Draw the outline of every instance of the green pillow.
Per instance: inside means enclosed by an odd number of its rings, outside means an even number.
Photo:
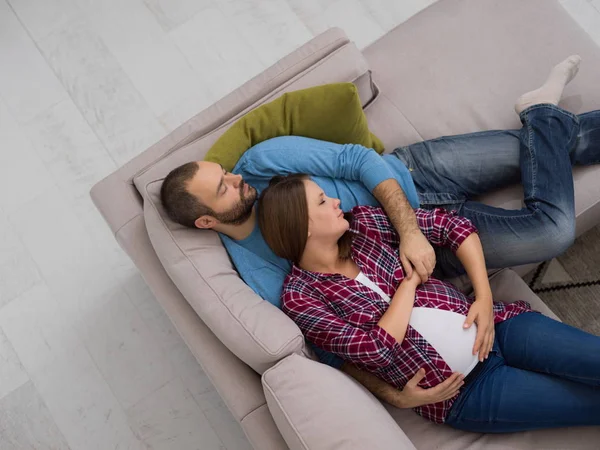
[[[219,163],[230,172],[244,152],[256,144],[275,137],[291,135],[301,136],[343,144],[352,143],[375,149],[379,153],[383,153],[384,149],[382,142],[369,131],[356,86],[351,83],[334,83],[286,93],[277,99],[253,110],[241,118],[217,140],[205,156],[205,160]]]

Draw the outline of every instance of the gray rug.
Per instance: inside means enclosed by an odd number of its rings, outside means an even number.
[[[562,321],[594,334],[600,335],[600,225],[580,236],[571,248],[557,258],[539,265],[537,269],[523,278],[548,306],[560,317]]]

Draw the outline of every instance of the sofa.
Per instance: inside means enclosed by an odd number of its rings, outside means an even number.
[[[512,105],[519,95],[540,85],[553,65],[575,52],[584,58],[579,75],[567,88],[561,106],[578,113],[600,108],[600,50],[556,0],[440,0],[361,51],[337,28],[322,33],[193,118],[94,186],[90,194],[123,250],[128,254],[242,428],[254,449],[445,449],[600,449],[600,427],[554,429],[501,435],[469,433],[428,422],[410,410],[401,410],[379,401],[352,378],[315,360],[297,327],[282,312],[259,297],[242,282],[214,231],[184,229],[168,221],[157,198],[161,181],[171,169],[186,162],[201,159],[214,142],[243,114],[289,91],[334,82],[355,83],[371,130],[382,140],[388,153],[397,147],[432,138],[484,130],[521,127]],[[574,169],[578,236],[600,222],[600,166]],[[489,277],[496,301],[526,300],[542,313],[556,317],[520,278],[531,266],[496,271]],[[484,196],[485,203],[512,208],[522,207],[522,190],[517,185]],[[470,287],[462,280],[455,280],[466,292]]]

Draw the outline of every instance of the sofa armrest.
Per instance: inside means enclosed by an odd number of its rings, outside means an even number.
[[[262,382],[268,407],[280,431],[291,450],[326,449],[362,450],[415,449],[411,442],[379,401],[357,382],[340,371],[301,356],[294,354],[284,359],[263,374]]]

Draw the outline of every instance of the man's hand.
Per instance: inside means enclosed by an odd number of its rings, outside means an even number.
[[[419,229],[414,231],[401,237],[400,250],[399,248],[401,262],[407,276],[410,277],[414,268],[424,284],[433,272],[436,262],[436,258],[434,249]]]
[[[481,297],[476,299],[470,308],[464,326],[465,329],[470,328],[473,323],[477,323],[477,334],[473,350],[473,356],[479,352],[479,360],[482,361],[487,358],[493,346],[495,333],[494,323],[493,304],[491,297]]]
[[[457,395],[461,386],[464,384],[464,376],[457,372],[453,373],[450,377],[443,382],[432,388],[427,389],[419,387],[418,384],[426,375],[425,369],[421,368],[405,386],[401,393],[399,404],[393,405],[402,408],[413,408],[424,405],[436,403],[450,399]]]

